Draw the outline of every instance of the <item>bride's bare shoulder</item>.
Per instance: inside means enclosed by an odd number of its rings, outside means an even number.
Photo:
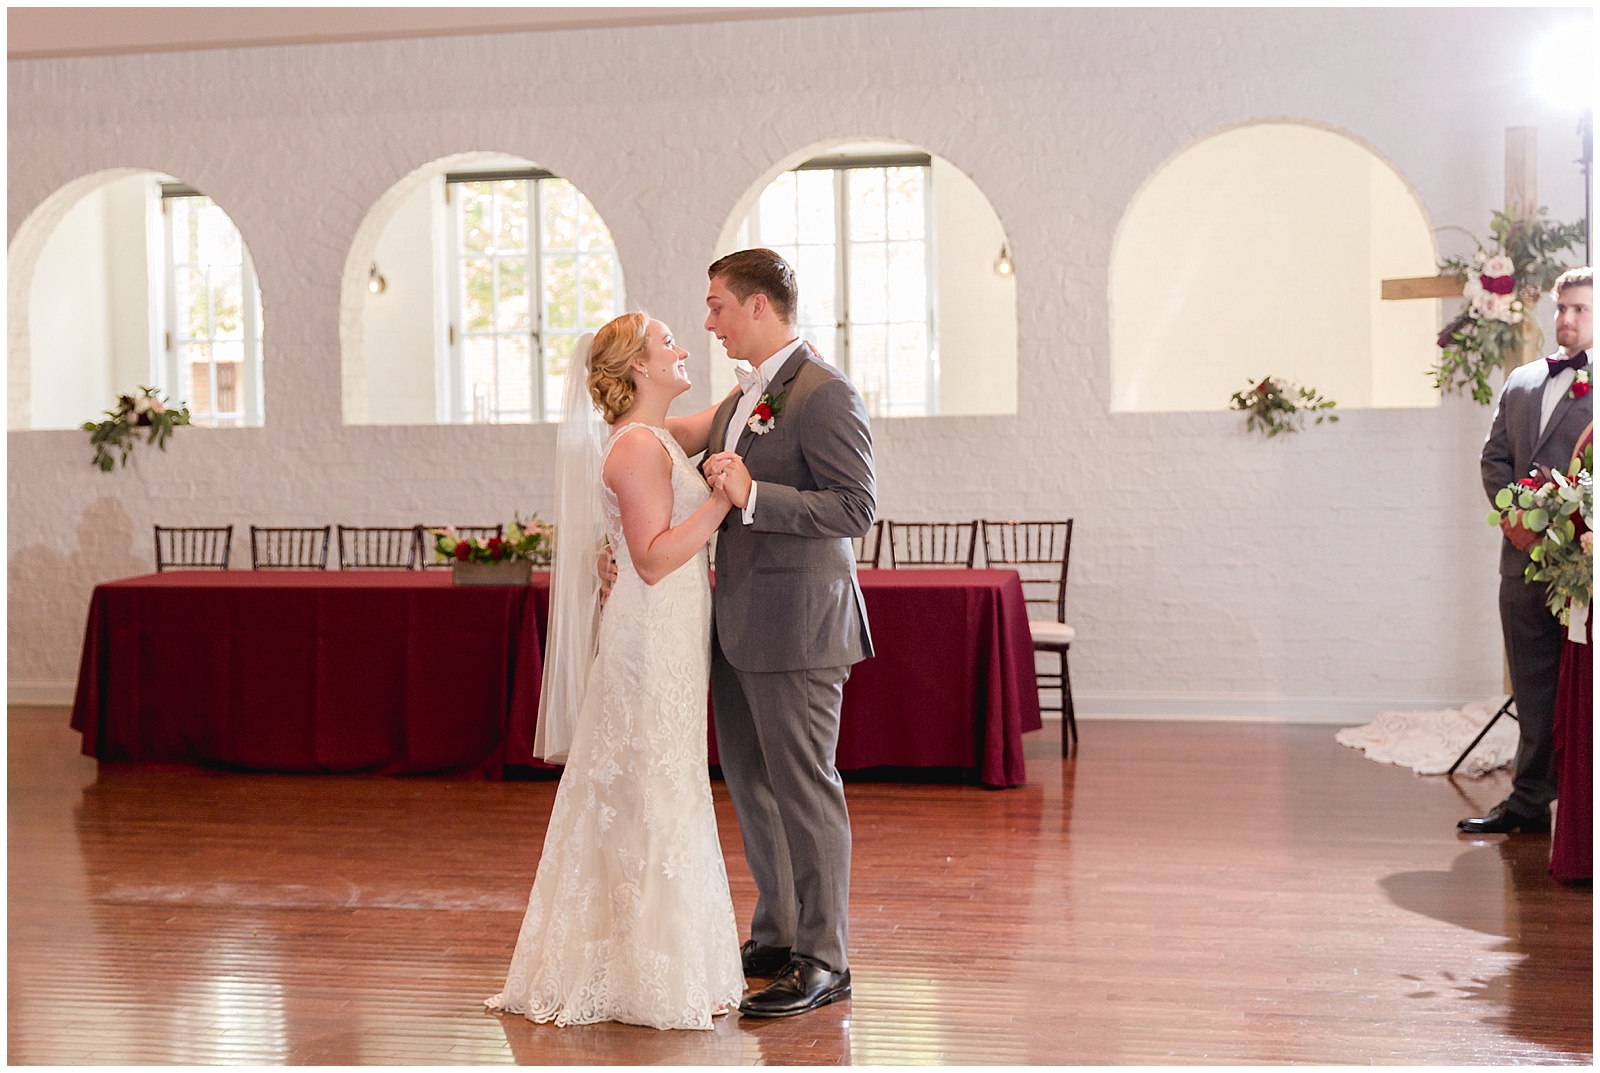
[[[609,445],[603,469],[603,474],[607,484],[614,485],[615,479],[629,474],[654,475],[657,471],[664,473],[670,469],[671,459],[666,447],[649,426],[639,424],[619,431]]]

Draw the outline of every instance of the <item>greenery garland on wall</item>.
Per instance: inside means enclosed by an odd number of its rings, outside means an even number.
[[[1231,396],[1230,409],[1247,413],[1247,430],[1262,432],[1269,438],[1285,433],[1301,431],[1307,414],[1316,414],[1313,424],[1337,423],[1340,417],[1330,412],[1336,405],[1336,401],[1324,397],[1314,389],[1293,384],[1280,378],[1268,376]]]
[[[99,422],[87,421],[80,427],[90,433],[90,443],[95,449],[93,464],[103,471],[110,472],[119,463],[126,465],[140,428],[149,428],[147,441],[165,450],[167,441],[175,427],[190,424],[190,414],[185,404],[171,409],[151,387],[139,387],[140,395],[120,395],[118,409],[105,411],[107,419]],[[119,452],[115,458],[112,450]]]

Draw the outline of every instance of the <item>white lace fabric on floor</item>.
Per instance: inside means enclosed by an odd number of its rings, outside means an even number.
[[[1335,735],[1338,743],[1362,750],[1368,759],[1407,767],[1421,775],[1444,774],[1494,715],[1506,698],[1500,697],[1468,704],[1460,709],[1382,712],[1369,724],[1342,729]],[[1456,772],[1477,778],[1513,762],[1519,739],[1518,723],[1508,716],[1500,719]]]
[[[630,563],[616,498],[603,488],[607,529],[620,575],[602,611],[596,659],[551,814],[538,869],[503,992],[485,1001],[491,1009],[524,1014],[529,1020],[567,1025],[615,1021],[661,1028],[710,1029],[718,1008],[736,1006],[744,989],[737,930],[709,784],[706,726],[711,610],[706,550],[654,586],[645,585]],[[649,425],[672,456],[673,525],[681,524],[710,494],[671,434]],[[628,425],[607,443],[608,451]]]

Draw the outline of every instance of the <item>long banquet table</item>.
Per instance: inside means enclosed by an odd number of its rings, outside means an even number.
[[[72,718],[86,753],[108,763],[179,764],[274,772],[475,773],[497,779],[506,765],[540,766],[532,755],[549,599],[548,574],[536,573],[530,587],[454,586],[448,572],[181,572],[140,576],[99,585],[91,601]],[[1031,642],[1019,578],[1010,570],[868,570],[860,573],[877,655],[856,666],[845,689],[837,760],[839,768],[925,767],[965,769],[989,787],[1016,786],[1026,781],[1020,734],[1041,727]]]

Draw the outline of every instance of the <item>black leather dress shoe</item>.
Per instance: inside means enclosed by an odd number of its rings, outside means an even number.
[[[1547,833],[1551,830],[1548,814],[1541,816],[1530,816],[1514,811],[1503,802],[1495,806],[1486,816],[1465,818],[1458,823],[1458,828],[1461,832],[1469,834],[1536,833]]]
[[[741,953],[743,971],[746,976],[771,977],[778,975],[787,965],[791,956],[791,948],[765,946],[752,939],[742,944]]]
[[[743,1016],[754,1018],[777,1018],[797,1015],[849,997],[851,993],[850,971],[835,972],[804,956],[795,956],[769,986],[744,999],[739,1008]]]

